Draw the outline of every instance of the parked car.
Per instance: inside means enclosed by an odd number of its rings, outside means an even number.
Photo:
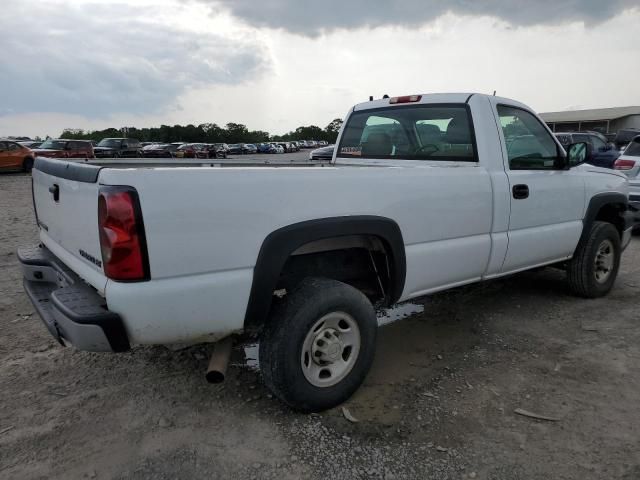
[[[277,143],[271,143],[270,146],[269,153],[279,154],[281,153],[285,153],[283,146]]]
[[[222,341],[213,351],[211,381],[225,376],[215,365],[227,363],[232,335],[258,336],[261,377],[276,397],[295,409],[308,412],[329,409],[347,400],[361,384],[373,362],[377,331],[376,309],[453,287],[552,265],[566,270],[569,290],[584,298],[602,297],[612,290],[631,231],[627,179],[623,173],[587,165],[588,143],[569,144],[566,152],[541,119],[521,102],[483,94],[408,95],[366,102],[350,109],[336,146],[335,168],[267,165],[258,160],[254,167],[141,168],[128,160],[75,162],[37,158],[33,174],[33,196],[40,238],[18,252],[28,296],[56,341],[91,351],[125,351],[139,344],[181,344]],[[443,133],[435,140],[416,126],[427,124]]]
[[[105,138],[100,141],[94,149],[95,156],[98,158],[124,158],[141,157],[143,156],[141,143],[138,140],[129,138]]]
[[[40,141],[20,141],[16,143],[18,143],[23,146],[31,149],[37,148],[44,142]]]
[[[335,145],[328,146],[322,147],[314,150],[309,153],[309,160],[319,160],[328,161],[332,160],[335,148]]]
[[[245,144],[246,153],[249,154],[255,154],[258,152],[257,148],[255,144]]]
[[[588,163],[605,168],[613,168],[614,163],[621,153],[615,148],[613,144],[608,143],[605,136],[597,132],[562,132],[554,134],[560,142],[564,146],[580,142],[587,142],[591,147],[592,151],[592,155]]]
[[[227,154],[228,156],[229,151],[229,145],[225,143],[215,143],[216,148],[223,150],[225,153],[225,159]]]
[[[95,158],[93,146],[90,141],[62,139],[50,139],[45,141],[37,148],[32,150],[35,156],[39,156],[55,158]]]
[[[245,146],[246,145],[242,143],[239,143],[235,144],[230,144],[228,153],[230,154],[237,155],[246,154],[247,152]]]
[[[621,171],[629,177],[629,197],[630,201],[640,201],[640,135],[638,135],[630,142],[625,150],[616,161],[614,167],[617,170]]]
[[[176,151],[175,157],[180,158],[198,158],[203,159],[208,158],[209,152],[207,144],[199,143],[188,143],[179,146]]]
[[[220,158],[227,158],[227,152],[223,145],[224,144],[206,144],[207,158],[211,159]]]
[[[21,170],[25,172],[30,172],[34,163],[34,155],[31,149],[11,140],[0,139],[0,170]]]
[[[269,153],[270,145],[267,143],[260,143],[256,145],[257,149],[257,153]]]
[[[617,132],[614,141],[614,143],[619,150],[622,151],[627,147],[636,136],[640,135],[640,129],[630,128],[622,129]]]
[[[293,149],[289,143],[287,142],[277,142],[277,144],[281,146],[283,149],[284,153],[288,153],[293,151]]]
[[[142,153],[143,157],[148,158],[171,158],[176,156],[176,153],[179,146],[174,144],[150,144],[142,148]]]
[[[324,146],[328,146],[328,142],[323,140],[318,142],[319,146],[323,147]]]
[[[299,143],[296,141],[292,141],[290,142],[289,142],[295,152],[299,151],[300,149]]]

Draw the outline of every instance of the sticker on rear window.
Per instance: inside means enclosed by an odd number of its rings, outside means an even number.
[[[362,151],[362,147],[360,146],[357,146],[353,147],[342,147],[340,151],[341,154],[345,154],[355,156],[361,156]]]

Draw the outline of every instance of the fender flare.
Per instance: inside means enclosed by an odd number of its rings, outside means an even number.
[[[593,224],[598,214],[603,207],[607,205],[622,205],[623,207],[620,212],[621,217],[624,221],[624,213],[628,207],[628,197],[622,193],[618,192],[607,192],[594,195],[590,200],[583,221],[583,229],[580,239],[576,248],[576,252],[586,243]]]
[[[396,222],[386,217],[374,216],[343,216],[306,221],[286,226],[273,232],[266,237],[261,246],[254,269],[253,280],[244,322],[245,331],[256,331],[265,324],[271,305],[273,292],[276,288],[278,279],[287,259],[295,250],[308,243],[328,238],[353,235],[370,235],[378,237],[384,244],[389,256],[392,282],[389,289],[388,303],[393,304],[401,297],[406,277],[406,260],[404,243],[401,231]]]

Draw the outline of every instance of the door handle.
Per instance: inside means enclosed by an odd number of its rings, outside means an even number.
[[[529,197],[529,189],[528,185],[524,184],[517,184],[519,185],[514,185],[512,189],[513,197],[515,199],[525,199]]]
[[[52,195],[55,202],[58,202],[59,200],[59,186],[56,184],[52,185],[54,186],[49,187],[49,191]]]

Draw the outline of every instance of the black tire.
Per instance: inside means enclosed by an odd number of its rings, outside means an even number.
[[[30,173],[32,171],[34,163],[34,159],[30,157],[26,157],[23,162],[22,167],[22,171],[26,173]]]
[[[259,348],[260,367],[266,386],[281,400],[293,409],[303,412],[319,412],[336,406],[347,400],[360,386],[371,366],[374,356],[377,331],[377,321],[375,312],[371,303],[363,293],[351,286],[335,280],[316,278],[307,278],[294,290],[284,297],[280,304],[275,306],[261,337]],[[343,312],[349,315],[358,325],[360,344],[359,351],[350,370],[337,384],[329,386],[315,386],[305,377],[302,364],[303,346],[307,337],[318,320],[334,312]]]
[[[588,238],[578,249],[572,260],[568,263],[567,274],[569,288],[574,294],[586,298],[597,298],[608,294],[616,280],[619,268],[621,253],[620,235],[614,226],[607,222],[595,221],[591,227]],[[599,252],[603,245],[612,247],[613,263],[606,278],[598,280],[597,276],[598,272],[596,265]]]

